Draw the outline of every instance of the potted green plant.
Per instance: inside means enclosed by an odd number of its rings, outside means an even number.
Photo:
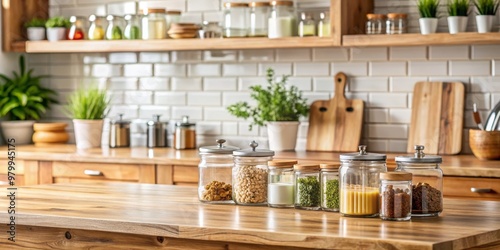
[[[465,32],[466,30],[468,18],[469,10],[469,0],[448,0],[448,13],[449,15],[447,19],[449,29],[449,33],[454,34],[461,32]]]
[[[47,39],[50,41],[54,41],[65,40],[66,34],[66,30],[69,26],[69,21],[67,18],[59,16],[55,16],[57,17],[52,17],[50,18],[46,21],[45,26],[47,29]]]
[[[477,29],[479,33],[486,33],[491,31],[493,26],[493,21],[499,6],[500,2],[500,0],[475,0],[474,3],[475,6],[477,11],[476,16]]]
[[[81,88],[72,93],[69,97],[68,104],[66,108],[69,115],[73,120],[76,145],[80,149],[100,147],[101,146],[101,142],[103,127],[103,120],[108,112],[109,100],[105,91],[94,86],[87,89]]]
[[[438,9],[440,2],[439,0],[418,0],[417,5],[420,15],[419,23],[421,32],[421,34],[427,34],[436,33],[438,21]]]
[[[13,138],[16,140],[16,144],[30,144],[33,132],[33,123],[41,118],[41,115],[49,109],[51,104],[58,102],[55,98],[57,93],[49,89],[42,86],[40,81],[44,76],[33,76],[33,69],[27,70],[24,56],[20,56],[19,61],[19,72],[13,72],[13,77],[9,77],[0,73],[0,116],[7,120],[0,123],[3,133],[4,139]]]
[[[46,20],[44,19],[38,18],[34,18],[24,24],[24,26],[27,30],[27,36],[28,40],[33,41],[45,40],[45,24]]]
[[[309,110],[309,106],[306,102],[306,99],[302,97],[302,92],[295,86],[288,86],[287,81],[289,76],[283,76],[280,81],[276,81],[275,73],[273,69],[267,69],[267,86],[254,85],[250,87],[251,91],[251,98],[256,101],[256,106],[252,107],[248,102],[238,102],[227,107],[229,113],[237,117],[247,119],[251,118],[252,122],[250,128],[251,130],[253,125],[263,126],[267,126],[269,142],[269,149],[279,151],[294,150],[295,148],[299,123],[299,119],[308,115]]]

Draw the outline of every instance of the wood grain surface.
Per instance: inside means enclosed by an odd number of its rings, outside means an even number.
[[[312,151],[327,151],[350,152],[357,151],[361,135],[363,120],[363,110],[364,104],[361,99],[347,99],[345,96],[345,90],[347,78],[344,73],[340,72],[334,77],[335,94],[333,98],[329,100],[321,100],[315,101],[310,105],[309,123],[306,149]]]
[[[377,218],[342,218],[338,213],[259,207],[203,204],[198,201],[195,187],[183,187],[164,185],[104,183],[100,184],[60,184],[23,187],[18,189],[19,196],[16,211],[16,221],[19,232],[16,245],[0,236],[0,249],[40,248],[67,249],[92,248],[105,249],[136,249],[148,247],[161,247],[165,249],[187,249],[191,246],[222,246],[234,244],[252,245],[257,249],[261,245],[291,249],[295,247],[325,249],[463,249],[500,241],[500,202],[445,199],[442,216],[435,218],[413,218],[408,222],[397,222],[383,221]],[[0,210],[0,224],[8,223],[7,210]],[[1,199],[5,204],[7,198],[4,194]]]
[[[407,152],[415,152],[414,145],[422,145],[426,146],[424,152],[428,154],[438,154],[442,155],[457,154],[461,151],[462,144],[464,101],[464,87],[463,83],[457,82],[417,82],[414,88],[412,107],[412,112],[407,149]]]

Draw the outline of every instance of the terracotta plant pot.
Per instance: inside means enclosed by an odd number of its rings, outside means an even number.
[[[500,131],[488,131],[473,129],[469,129],[469,145],[473,153],[478,159],[483,160],[496,160],[500,159]]]

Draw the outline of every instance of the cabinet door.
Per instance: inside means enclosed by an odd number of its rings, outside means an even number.
[[[449,176],[445,176],[443,183],[443,191],[444,196],[451,197],[470,198],[474,198],[490,200],[500,200],[500,178],[459,177]]]
[[[174,165],[173,168],[173,181],[175,185],[183,185],[196,186],[198,183],[199,177],[198,168],[197,166],[181,165]]]

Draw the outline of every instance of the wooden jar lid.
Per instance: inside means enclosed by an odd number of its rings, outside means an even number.
[[[380,174],[380,179],[382,180],[401,181],[408,181],[412,180],[412,173],[406,172],[383,172],[381,173]]]

